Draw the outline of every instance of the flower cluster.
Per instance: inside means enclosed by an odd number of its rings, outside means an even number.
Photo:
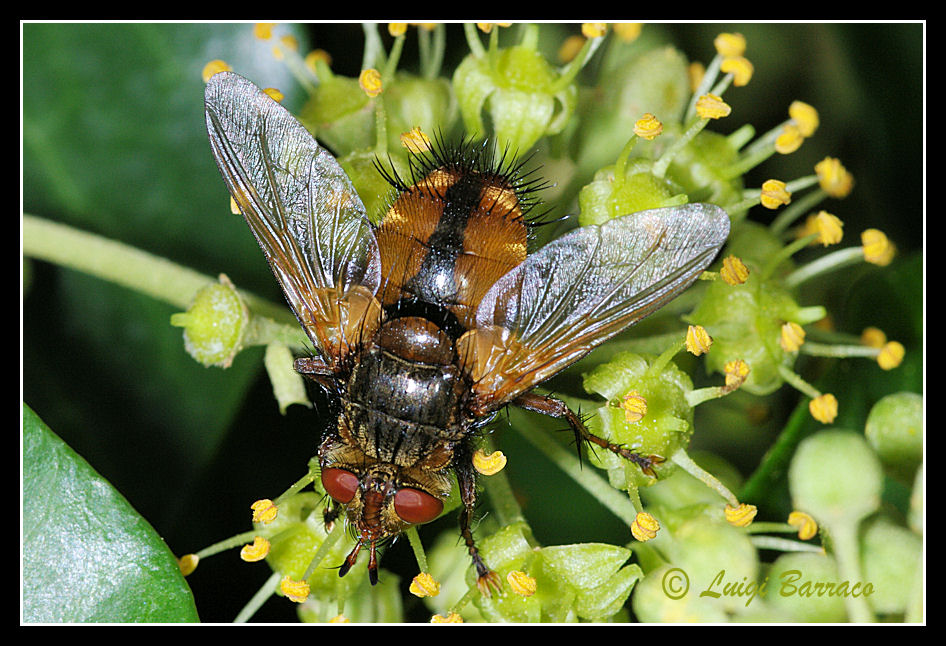
[[[596,224],[638,211],[702,201],[721,205],[732,219],[732,234],[715,267],[701,276],[686,310],[671,311],[674,323],[652,339],[627,344],[601,362],[582,365],[586,398],[563,397],[574,409],[592,413],[586,423],[593,433],[645,455],[661,456],[656,481],[635,465],[604,450],[588,459],[606,472],[611,487],[627,493],[627,522],[632,548],[600,544],[541,546],[524,520],[479,528],[482,556],[506,583],[503,595],[480,596],[454,537],[438,541],[427,560],[415,531],[407,532],[421,572],[410,584],[410,592],[424,599],[435,621],[573,621],[637,619],[725,621],[739,613],[757,620],[870,620],[872,610],[856,600],[815,606],[762,592],[751,608],[744,597],[670,599],[660,581],[674,568],[683,568],[692,580],[708,582],[723,568],[731,580],[757,581],[761,573],[760,547],[786,553],[771,566],[774,573],[802,568],[806,574],[888,581],[889,536],[902,539],[897,558],[917,559],[911,531],[888,522],[872,523],[864,548],[851,541],[863,519],[877,509],[884,467],[912,481],[921,472],[921,403],[904,394],[878,404],[863,435],[829,429],[804,441],[792,462],[789,483],[795,511],[783,522],[757,523],[758,507],[734,495],[738,481],[725,464],[687,454],[691,439],[697,431],[695,408],[727,398],[741,406],[788,385],[802,394],[813,419],[830,426],[846,402],[806,381],[802,357],[839,357],[874,361],[884,370],[896,369],[907,350],[875,328],[849,338],[831,329],[829,307],[803,302],[802,285],[852,263],[890,264],[896,249],[881,230],[859,231],[859,244],[839,248],[851,227],[826,209],[853,191],[854,179],[837,158],[819,160],[808,175],[746,186],[744,176],[772,156],[794,154],[821,126],[817,109],[799,100],[787,105],[785,120],[758,136],[748,123],[723,136],[711,128],[718,120],[739,118],[724,97],[753,81],[755,71],[742,35],[724,32],[715,41],[716,54],[706,65],[688,62],[679,50],[641,43],[641,25],[588,24],[561,45],[557,63],[543,55],[540,26],[518,25],[514,43],[499,35],[514,30],[502,23],[464,26],[469,53],[449,76],[443,74],[444,28],[425,24],[415,27],[421,56],[419,74],[398,69],[404,41],[415,31],[403,23],[391,23],[391,51],[371,45],[358,79],[334,74],[329,54],[318,50],[302,56],[295,41],[277,37],[273,25],[258,25],[256,33],[294,72],[310,95],[298,117],[339,159],[372,214],[380,211],[386,190],[372,162],[380,154],[398,169],[407,167],[407,152],[429,147],[429,133],[450,132],[460,126],[470,136],[489,136],[515,155],[538,148],[540,158],[559,173],[558,200],[578,203],[578,225]],[[315,464],[307,475],[275,503],[261,502],[254,518],[257,532],[240,553],[246,562],[265,559],[279,575],[273,591],[301,604],[300,617],[313,620],[373,620],[400,616],[401,601],[393,587],[369,590],[357,573],[341,579],[318,563],[340,562],[347,550],[341,522],[327,526]],[[472,459],[487,481],[505,478],[506,455],[482,450]],[[884,599],[872,612],[905,613],[910,589]],[[194,311],[178,319],[192,339],[208,335]],[[714,382],[697,388],[688,368],[701,361]],[[808,543],[825,530],[834,538],[831,555]],[[826,472],[831,456],[844,455],[847,464]],[[205,69],[205,78],[228,66],[216,60]],[[589,61],[598,58],[592,85],[588,86]],[[860,573],[858,563],[875,563],[871,572]],[[770,535],[796,533],[799,542]],[[317,493],[300,491],[311,482]]]

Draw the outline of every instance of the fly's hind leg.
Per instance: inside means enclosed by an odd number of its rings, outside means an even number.
[[[522,408],[544,414],[552,417],[565,419],[573,429],[577,439],[594,444],[638,465],[645,474],[652,477],[657,477],[653,467],[663,462],[666,458],[656,455],[642,455],[633,451],[622,445],[613,443],[590,432],[585,426],[578,415],[563,402],[555,398],[531,393],[525,393],[511,402]]]
[[[472,456],[468,451],[457,450],[455,454],[455,468],[463,507],[460,513],[460,531],[476,570],[477,580],[477,586],[483,596],[490,597],[493,591],[499,592],[501,588],[501,580],[498,574],[490,569],[485,563],[476,546],[472,534],[471,526],[476,499],[475,474],[472,464]]]

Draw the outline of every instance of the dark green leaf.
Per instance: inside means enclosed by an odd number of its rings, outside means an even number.
[[[189,622],[198,620],[193,598],[172,554],[162,539],[116,490],[65,444],[24,404],[23,415],[23,620],[27,622]]]

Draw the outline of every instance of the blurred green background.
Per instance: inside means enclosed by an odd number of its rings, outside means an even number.
[[[301,475],[319,443],[320,415],[297,406],[280,416],[262,366],[260,348],[242,353],[228,371],[202,368],[184,353],[180,330],[168,324],[173,308],[96,279],[43,263],[25,262],[24,266],[22,374],[23,398],[52,429],[119,489],[180,555],[247,529],[251,501],[277,495]],[[201,68],[218,57],[260,85],[281,88],[290,109],[301,107],[305,93],[246,24],[28,24],[23,24],[23,211],[116,239],[214,276],[223,271],[239,286],[281,303],[281,294],[248,228],[229,212],[227,194],[209,151],[203,115]],[[825,207],[846,222],[844,246],[856,244],[861,229],[881,227],[899,247],[901,258],[885,271],[856,270],[834,278],[806,304],[827,301],[841,329],[855,333],[872,323],[906,345],[909,359],[898,374],[884,374],[860,360],[820,366],[863,401],[844,420],[855,427],[875,398],[899,388],[919,390],[922,382],[922,255],[924,223],[923,89],[925,49],[923,24],[872,24],[676,24],[656,26],[691,59],[709,62],[717,33],[734,30],[745,34],[756,73],[750,85],[726,92],[734,114],[713,127],[725,133],[749,120],[760,134],[785,119],[790,101],[800,99],[818,108],[822,128],[793,155],[774,157],[750,174],[748,185],[806,175],[826,155],[838,157],[856,178],[853,195]],[[589,540],[627,542],[628,531],[604,511],[562,515],[561,509],[595,506],[512,432],[499,433],[499,444],[510,457],[510,473],[539,539],[547,544]],[[270,573],[264,564],[246,565],[232,552],[206,561],[189,579],[203,621],[230,621]],[[361,62],[362,28],[357,24],[292,26],[304,49],[319,47],[331,52],[336,73],[357,77]],[[698,417],[695,444],[718,451],[745,470],[756,464],[772,437],[761,433],[748,441],[702,434]],[[415,570],[405,541],[389,551],[382,564],[409,581]],[[468,51],[459,25],[448,27],[446,69],[451,71]],[[270,602],[256,619],[276,621],[294,619],[292,603]],[[540,40],[552,51],[577,25],[547,25]],[[786,389],[773,402],[783,421],[798,395]],[[415,38],[409,36],[402,67],[414,66]],[[438,523],[443,531],[455,531],[455,519]],[[558,205],[556,212],[575,213],[575,205]]]

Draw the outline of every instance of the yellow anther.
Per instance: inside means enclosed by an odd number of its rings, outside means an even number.
[[[304,581],[296,581],[287,576],[280,581],[280,589],[285,596],[296,603],[302,603],[306,601],[310,592],[310,587],[308,583]]]
[[[874,327],[868,327],[863,330],[860,339],[862,344],[870,347],[881,348],[886,344],[887,338],[884,332],[878,328]]]
[[[293,34],[287,34],[280,37],[279,41],[282,46],[290,51],[297,52],[299,48],[298,40]]]
[[[330,619],[328,623],[335,624],[342,624],[349,623],[352,621],[346,617],[342,614],[340,614]]]
[[[750,273],[748,268],[741,259],[734,255],[730,255],[724,259],[720,274],[723,281],[730,285],[737,285],[745,283],[748,278]]]
[[[603,37],[607,32],[607,23],[583,23],[581,27],[582,34],[587,38],[596,38]]]
[[[231,194],[230,199],[230,210],[232,214],[236,215],[240,215],[241,211],[235,200]]]
[[[536,593],[537,583],[536,579],[521,571],[513,570],[507,574],[506,579],[514,593],[524,597],[529,597]]]
[[[809,104],[797,100],[792,102],[789,108],[789,116],[795,123],[802,135],[807,138],[812,136],[817,129],[820,122],[817,110]]]
[[[898,367],[901,363],[905,355],[905,349],[903,345],[896,341],[890,341],[883,345],[877,357],[877,361],[880,367],[885,370],[890,370]]]
[[[823,210],[813,216],[814,218],[813,223],[815,230],[818,234],[818,238],[815,242],[820,243],[826,246],[839,243],[842,239],[843,235],[843,222],[835,216]]]
[[[641,118],[636,121],[633,129],[635,134],[643,139],[652,140],[662,133],[663,129],[663,125],[652,113],[645,113]]]
[[[629,423],[635,423],[643,419],[647,412],[647,400],[635,390],[632,390],[623,397],[621,401],[621,407],[625,412],[625,420]]]
[[[464,623],[462,618],[458,613],[450,612],[447,616],[443,616],[438,614],[432,616],[430,622],[431,623]]]
[[[789,515],[787,522],[790,525],[798,528],[798,537],[802,540],[808,540],[815,536],[818,531],[818,527],[817,523],[812,516],[804,512],[798,511],[792,511]]]
[[[587,39],[582,36],[573,33],[564,40],[557,53],[558,60],[562,63],[571,62],[580,51]]]
[[[177,559],[179,568],[183,576],[187,576],[195,570],[199,563],[199,557],[195,554],[186,554]]]
[[[279,103],[283,100],[284,96],[282,92],[275,88],[267,88],[262,91],[265,93],[278,103]]]
[[[485,22],[481,23],[476,23],[477,27],[482,31],[487,34],[491,32],[494,26],[505,28],[509,27],[513,23],[506,22],[494,23]],[[421,23],[421,26],[430,25],[426,28],[430,31],[436,23]]]
[[[776,209],[781,206],[789,204],[791,200],[791,193],[787,191],[785,182],[779,180],[771,179],[763,182],[761,190],[760,200],[763,207],[770,209]]]
[[[725,386],[731,390],[740,387],[746,380],[751,370],[749,366],[742,358],[727,362],[724,366]]]
[[[327,66],[331,67],[332,60],[331,55],[326,51],[322,49],[314,49],[305,56],[304,61],[307,68],[314,72],[317,70],[317,62],[320,61],[324,62]]]
[[[714,45],[718,54],[724,57],[729,57],[742,56],[745,52],[747,44],[744,35],[737,33],[720,33],[714,40]]]
[[[427,151],[431,149],[431,141],[427,134],[423,132],[419,126],[417,126],[407,132],[401,134],[400,137],[401,144],[410,152],[417,154]]]
[[[724,74],[733,74],[733,86],[738,87],[747,85],[753,74],[754,68],[751,62],[747,59],[741,56],[736,56],[725,58],[721,64],[720,69]]]
[[[696,110],[699,116],[704,119],[718,119],[727,116],[731,113],[731,107],[722,100],[721,97],[709,93],[700,97],[697,101],[696,106]]]
[[[407,27],[407,23],[388,23],[388,31],[391,36],[395,37],[400,36],[406,33]]]
[[[864,257],[867,262],[881,266],[886,266],[891,262],[896,252],[895,247],[883,232],[877,229],[867,229],[861,233],[861,239],[863,247]]]
[[[804,341],[806,334],[803,328],[795,322],[787,322],[782,325],[780,332],[779,342],[782,348],[787,352],[797,352]]]
[[[788,123],[783,126],[782,132],[776,138],[774,145],[776,152],[783,154],[789,154],[797,150],[803,142],[804,138],[799,127],[792,123]]]
[[[260,536],[256,536],[253,543],[246,545],[241,549],[240,558],[247,562],[257,562],[266,558],[269,553],[271,545],[268,540]]]
[[[278,511],[277,506],[273,504],[273,501],[268,499],[262,499],[255,502],[250,506],[253,512],[252,522],[267,524],[272,522],[277,517]]]
[[[726,506],[724,513],[726,520],[732,525],[738,527],[745,527],[752,523],[758,511],[756,506],[744,503],[740,503],[738,507]]]
[[[416,596],[421,598],[428,597],[433,597],[438,595],[440,591],[440,583],[435,580],[429,573],[421,572],[413,578],[412,582],[409,587],[409,591]]]
[[[254,24],[253,33],[255,37],[261,40],[267,40],[271,38],[273,33],[273,28],[279,23],[268,23],[263,22]]]
[[[689,325],[688,327],[685,344],[687,351],[696,356],[699,356],[709,351],[712,344],[712,339],[703,327],[698,325]]]
[[[827,157],[815,165],[815,171],[818,177],[820,187],[831,197],[840,198],[846,197],[853,188],[853,177],[836,158]]]
[[[809,410],[812,416],[817,420],[825,424],[829,424],[833,422],[837,415],[838,409],[838,402],[834,395],[829,393],[825,393],[813,399],[809,403]]]
[[[382,80],[380,72],[372,67],[361,72],[359,76],[359,84],[361,88],[369,97],[374,98],[381,94],[382,90]]]
[[[479,448],[474,454],[472,459],[473,465],[477,472],[487,476],[496,474],[503,469],[507,462],[506,456],[500,451],[496,451],[488,455]]]
[[[631,42],[637,39],[641,35],[643,23],[614,23],[613,26],[614,33],[624,42]]]
[[[217,59],[207,63],[202,70],[202,78],[205,83],[209,81],[211,77],[220,72],[225,71],[232,71],[232,68],[229,64],[222,60]]]
[[[655,538],[660,528],[659,521],[649,513],[643,512],[637,513],[634,521],[631,526],[631,532],[635,539],[641,542],[645,542]]]

